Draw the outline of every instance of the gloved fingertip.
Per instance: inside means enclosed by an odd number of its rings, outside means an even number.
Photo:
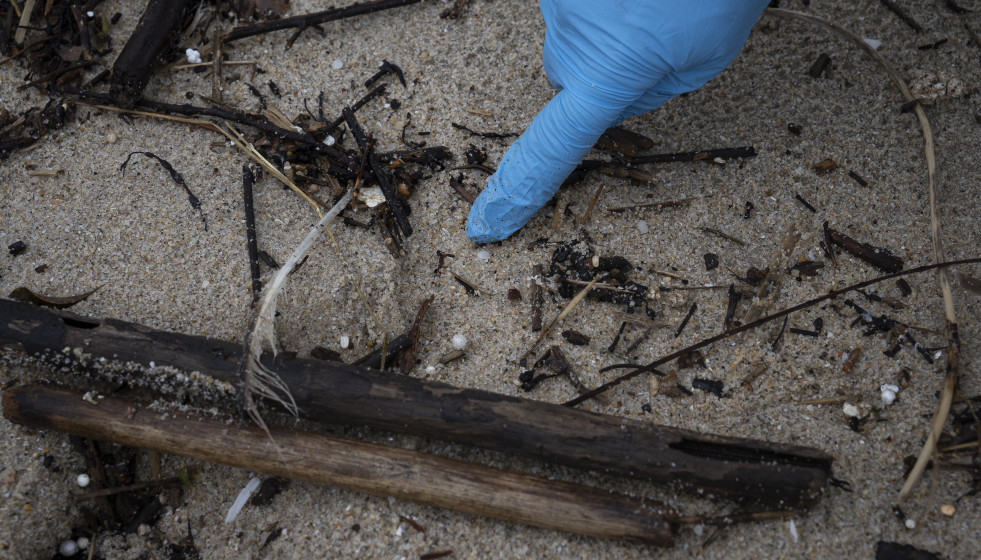
[[[477,243],[486,243],[500,241],[504,239],[507,235],[503,234],[488,225],[482,218],[471,213],[466,224],[466,234],[471,240]]]

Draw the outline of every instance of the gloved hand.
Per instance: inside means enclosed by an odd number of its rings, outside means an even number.
[[[551,84],[559,90],[510,149],[474,204],[468,217],[467,235],[476,242],[501,241],[522,227],[551,197],[606,129],[620,123],[624,118],[653,110],[674,96],[697,89],[723,70],[736,56],[769,0],[540,0],[540,9],[545,21],[544,67]]]

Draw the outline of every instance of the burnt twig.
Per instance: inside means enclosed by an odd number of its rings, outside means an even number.
[[[420,2],[422,0],[377,0],[329,10],[275,20],[271,20],[248,26],[240,27],[232,30],[225,35],[224,42],[226,43],[253,36],[286,29],[295,29],[298,33],[310,27],[329,22],[413,4]]]
[[[896,15],[914,31],[919,32],[923,30],[923,27],[900,7],[895,3],[890,0],[879,0],[882,4]]]
[[[259,264],[259,256],[255,224],[253,189],[255,177],[251,169],[243,164],[242,170],[243,182],[243,193],[246,227],[248,256],[249,260],[253,297],[252,301],[253,305],[258,301],[262,290],[262,285]]]
[[[516,133],[505,133],[483,132],[478,132],[457,123],[451,123],[452,127],[469,133],[473,136],[476,136],[488,139],[503,139],[520,136]]]
[[[641,156],[627,159],[628,163],[635,164],[663,163],[693,161],[712,161],[718,158],[725,160],[739,158],[755,157],[757,154],[755,148],[751,146],[741,147],[714,149],[692,152],[684,152]]]
[[[885,272],[892,273],[901,271],[903,267],[903,260],[891,254],[887,249],[874,247],[864,243],[859,242],[843,233],[828,227],[827,220],[823,225],[828,240],[863,260]]]
[[[121,106],[130,108],[139,100],[154,68],[160,61],[161,57],[178,39],[185,16],[195,4],[187,0],[150,0],[134,31],[114,63],[110,89],[111,94]]]
[[[383,193],[390,209],[404,237],[409,237],[412,233],[412,229],[409,223],[403,201],[397,198],[397,194],[388,177],[375,154],[371,153],[366,157]],[[350,108],[345,108],[343,114],[348,126],[362,151],[366,149],[367,137]]]

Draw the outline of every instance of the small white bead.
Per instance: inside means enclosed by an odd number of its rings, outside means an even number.
[[[81,537],[77,539],[77,544],[79,548],[79,549],[83,550],[87,549],[90,543],[89,539],[85,537]]]
[[[457,334],[452,337],[452,343],[455,349],[461,350],[465,348],[467,344],[467,340],[465,336],[461,334]]]
[[[79,487],[85,488],[90,484],[91,480],[88,474],[83,473],[78,475],[77,479],[77,483]]]
[[[350,338],[347,336],[341,336],[340,339],[340,345],[342,349],[346,349],[349,347],[350,343]]]
[[[647,234],[649,231],[649,227],[645,220],[641,220],[637,222],[637,227],[640,233],[643,234]]]
[[[479,260],[486,261],[484,262],[489,261],[489,260],[491,256],[490,252],[486,250],[480,250],[476,255]]]
[[[890,384],[883,384],[880,386],[881,400],[884,406],[892,405],[895,401],[900,387]]]
[[[69,539],[62,542],[59,547],[59,553],[63,556],[68,557],[73,556],[77,553],[79,549],[77,543],[73,540]]]
[[[332,68],[336,70],[342,68],[344,64],[340,59],[335,59],[332,64]]]

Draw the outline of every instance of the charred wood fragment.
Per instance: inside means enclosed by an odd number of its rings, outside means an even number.
[[[335,363],[301,359],[282,353],[262,358],[286,383],[302,413],[319,422],[366,426],[519,454],[610,474],[660,482],[674,481],[715,494],[781,507],[805,507],[814,503],[828,478],[833,458],[820,451],[810,448],[704,434],[578,410],[569,407],[518,398]],[[18,302],[0,300],[0,348],[49,357],[62,368],[68,356],[59,353],[62,348],[84,347],[85,355],[74,366],[95,372],[100,368],[99,356],[149,367],[150,362],[208,376],[221,381],[234,381],[241,344],[161,331],[123,321],[83,317],[63,311],[49,311]],[[278,464],[275,451],[267,454]]]
[[[114,63],[110,85],[110,92],[120,106],[130,108],[142,97],[144,89],[155,67],[160,63],[165,52],[175,44],[180,35],[183,22],[197,4],[187,0],[150,0],[133,33]]]

